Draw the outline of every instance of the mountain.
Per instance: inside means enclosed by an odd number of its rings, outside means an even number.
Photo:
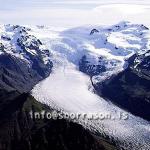
[[[52,72],[53,62],[51,61],[50,50],[45,48],[42,42],[31,33],[31,29],[27,27],[10,25],[1,25],[0,30],[0,94],[0,149],[5,150],[17,150],[21,149],[28,150],[33,150],[37,149],[41,150],[54,149],[64,150],[75,149],[82,149],[89,150],[87,149],[102,150],[115,150],[116,148],[111,144],[107,141],[102,138],[96,136],[76,123],[71,122],[68,120],[45,120],[32,120],[29,115],[30,111],[37,111],[44,110],[51,111],[53,109],[36,101],[28,92],[40,81],[49,76],[50,73]]]
[[[107,81],[106,82],[98,83],[95,85],[95,89],[100,96],[104,97],[109,100],[132,113],[137,116],[139,116],[145,119],[150,121],[150,109],[149,111],[150,105],[150,73],[149,71],[150,67],[148,55],[146,56],[142,54],[143,55],[137,55],[134,60],[135,61],[132,61],[128,68],[118,74]]]
[[[2,25],[0,30],[1,38],[1,51],[0,55],[1,61],[1,78],[0,83],[2,90],[0,93],[3,98],[1,101],[1,106],[5,108],[9,102],[15,103],[15,98],[24,92],[29,92],[39,102],[48,106],[52,109],[59,110],[63,110],[64,113],[83,114],[87,114],[86,118],[80,118],[76,120],[76,124],[80,124],[84,128],[88,129],[90,133],[113,142],[117,147],[118,149],[133,150],[139,149],[144,150],[150,148],[149,142],[149,127],[150,127],[147,115],[149,114],[148,105],[149,101],[144,99],[146,93],[148,99],[149,81],[148,82],[149,71],[149,54],[148,56],[150,36],[149,38],[149,28],[141,24],[133,24],[129,22],[121,22],[117,24],[109,27],[103,26],[86,26],[63,30],[59,30],[44,26],[25,26],[27,27],[8,25]],[[103,119],[91,119],[90,114],[103,116]],[[7,90],[8,94],[14,96],[13,99],[4,100],[9,97],[4,91]],[[120,114],[124,116],[126,118],[120,118]],[[123,95],[125,99],[120,99]],[[45,131],[50,129],[46,127]],[[139,109],[141,105],[143,108]],[[12,93],[15,92],[16,96]],[[58,121],[61,125],[64,126]]]
[[[15,25],[17,26],[11,25],[2,25],[4,26],[0,26],[0,88],[4,89],[2,88],[9,90],[7,91],[17,90],[20,92],[27,92],[31,90],[33,86],[37,84],[38,82],[46,77],[50,74],[52,66],[52,63],[49,56],[50,55],[49,50],[45,49],[44,46],[39,39],[29,33],[31,29],[21,26]]]

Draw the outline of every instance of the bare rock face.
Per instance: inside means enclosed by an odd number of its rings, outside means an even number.
[[[138,54],[137,57],[134,62],[134,66],[133,67],[136,72],[144,78],[149,79],[150,79],[150,50],[147,51],[141,54]]]
[[[29,114],[30,110],[38,112],[42,110],[47,110],[52,111],[49,107],[37,102],[33,97],[28,94],[22,94],[17,96],[17,94],[13,93],[17,97],[15,98],[9,95],[9,99],[12,98],[11,101],[6,98],[7,104],[3,105],[0,110],[0,149],[3,150],[47,150],[51,149],[56,150],[109,150],[116,150],[116,148],[107,142],[100,139],[91,134],[88,130],[84,129],[82,126],[67,120],[45,120],[31,119]],[[3,91],[6,96],[7,91]]]

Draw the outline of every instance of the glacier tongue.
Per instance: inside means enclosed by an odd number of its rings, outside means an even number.
[[[65,112],[72,113],[85,113],[88,115],[92,113],[107,114],[111,114],[111,116],[116,117],[120,113],[129,114],[129,120],[118,120],[120,119],[113,120],[109,119],[103,120],[80,120],[79,122],[84,125],[90,129],[93,129],[106,134],[114,138],[120,139],[126,143],[132,143],[132,146],[136,149],[139,145],[137,144],[142,144],[147,147],[147,142],[150,138],[148,134],[150,128],[149,123],[137,117],[136,117],[114,105],[110,102],[105,101],[103,98],[99,97],[91,91],[89,90],[90,82],[90,78],[86,75],[79,71],[77,69],[74,64],[68,63],[66,60],[65,63],[58,67],[54,69],[52,74],[48,78],[36,85],[32,91],[32,95],[39,101],[48,105],[56,109],[61,109]],[[126,144],[128,150],[130,150],[130,145]],[[83,123],[86,122],[86,126],[85,123]]]
[[[95,112],[99,111],[99,108],[101,108],[100,110],[104,109],[105,111],[104,104],[102,108],[101,105],[100,97],[99,97],[95,94],[89,91],[90,82],[90,78],[82,72],[78,71],[75,65],[66,61],[65,60],[65,64],[55,69],[54,70],[52,74],[46,79],[37,85],[35,87],[32,91],[33,96],[36,98],[40,101],[49,105],[49,104],[53,104],[57,105],[58,108],[62,108],[66,111],[78,113],[76,112],[83,112],[81,113],[88,112],[86,113]]]

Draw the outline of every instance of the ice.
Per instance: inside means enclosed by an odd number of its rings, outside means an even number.
[[[78,122],[87,128],[91,130],[95,130],[98,132],[106,134],[111,137],[117,140],[118,139],[124,142],[120,145],[121,147],[123,143],[127,143],[125,149],[130,150],[132,145],[132,150],[138,148],[139,144],[143,145],[143,149],[148,147],[148,141],[150,140],[149,133],[150,126],[148,122],[144,120],[132,115],[128,112],[127,112],[112,104],[111,102],[107,101],[95,94],[88,88],[91,86],[90,79],[88,76],[78,71],[74,64],[68,62],[64,59],[59,67],[54,68],[53,72],[48,78],[36,85],[32,91],[32,95],[39,101],[50,106],[51,107],[60,110],[60,109],[65,112],[77,114],[79,113],[83,113],[88,115],[96,113],[109,114],[114,117],[117,117],[120,113],[129,114],[129,120],[118,120],[120,119],[113,120],[109,119],[103,120],[81,120],[76,121]]]

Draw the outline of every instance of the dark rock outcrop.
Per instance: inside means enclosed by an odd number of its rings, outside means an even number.
[[[79,70],[84,73],[85,73],[90,76],[98,75],[99,74],[106,71],[105,62],[106,61],[102,58],[104,57],[99,57],[99,61],[98,64],[91,64],[87,59],[86,55],[84,55],[81,59],[79,63]]]
[[[90,35],[94,35],[92,34],[97,33],[100,32],[96,29],[92,29],[90,33]]]

